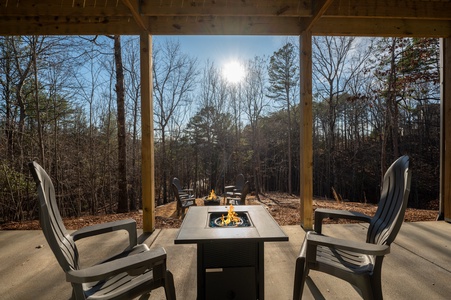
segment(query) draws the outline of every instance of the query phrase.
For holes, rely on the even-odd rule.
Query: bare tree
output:
[[[237,91],[241,90],[242,83],[228,83],[224,77],[214,63],[208,61],[203,71],[200,87],[200,93],[199,114],[205,113],[205,117],[206,131],[211,131],[204,134],[208,137],[208,143],[216,143],[222,156],[217,170],[213,170],[214,164],[209,164],[210,169],[205,176],[210,179],[210,190],[213,186],[218,189],[227,185],[227,178],[234,178],[238,172],[242,172],[241,155],[239,140],[241,124],[241,117],[242,103],[238,97]],[[211,162],[216,155],[213,151],[206,149],[209,156],[207,160]],[[233,135],[229,124],[230,118],[233,119],[234,129]],[[211,132],[216,129],[217,141],[210,139],[214,134]],[[219,124],[221,120],[222,119],[223,124]],[[234,163],[231,163],[232,159]]]
[[[251,127],[252,135],[251,146],[252,144],[252,153],[254,185],[255,187],[257,197],[259,200],[259,194],[261,191],[261,184],[262,180],[260,154],[261,151],[260,146],[259,123],[262,117],[265,108],[268,104],[268,100],[265,95],[266,71],[266,58],[256,57],[247,63],[247,72],[243,89],[245,105],[245,112],[248,118]]]
[[[194,90],[197,74],[196,59],[188,56],[181,51],[180,43],[171,40],[167,40],[161,45],[157,45],[153,53],[154,93],[155,104],[154,109],[157,126],[156,130],[160,131],[162,157],[161,168],[162,172],[163,200],[164,204],[168,202],[168,191],[167,187],[168,177],[168,168],[166,143],[167,127],[177,110],[191,102],[190,93]]]
[[[126,91],[127,99],[130,100],[128,104],[131,117],[130,121],[132,144],[129,148],[131,153],[131,174],[130,205],[130,209],[133,211],[138,209],[137,202],[139,197],[141,172],[140,171],[139,157],[140,152],[139,135],[140,97],[141,86],[139,70],[140,69],[139,62],[139,48],[137,47],[138,43],[136,39],[132,39],[127,42],[126,47],[125,62],[126,60]]]
[[[313,42],[313,58],[314,94],[316,94],[318,101],[325,103],[326,114],[324,122],[325,138],[325,151],[327,155],[326,162],[327,181],[326,186],[334,187],[337,174],[336,165],[337,127],[337,120],[340,113],[340,103],[342,95],[346,92],[350,81],[362,68],[363,64],[370,55],[370,47],[361,48],[356,51],[357,41],[354,37],[326,37],[314,37]]]
[[[288,193],[292,194],[292,157],[291,153],[292,143],[291,144],[292,127],[291,114],[293,103],[296,96],[299,84],[298,54],[295,50],[295,46],[291,43],[287,42],[285,45],[271,56],[268,73],[269,73],[269,81],[270,85],[268,89],[269,95],[267,95],[275,100],[283,103],[282,107],[286,110],[287,116],[287,173]]]

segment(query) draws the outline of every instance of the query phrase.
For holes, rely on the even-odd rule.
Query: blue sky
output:
[[[287,37],[283,36],[154,36],[154,41],[158,42],[159,40],[168,38],[178,40],[181,45],[181,50],[185,53],[197,57],[200,63],[205,63],[209,59],[215,63],[215,65],[220,66],[233,60],[244,60],[251,59],[256,56],[266,56],[270,57],[273,53],[283,46],[286,41]]]

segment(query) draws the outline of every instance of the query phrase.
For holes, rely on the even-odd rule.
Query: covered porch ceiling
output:
[[[313,35],[391,36],[412,36],[445,37],[451,36],[451,0],[416,0],[412,1],[390,0],[307,0],[303,1],[293,0],[26,0],[0,0],[0,35],[100,35],[105,34],[134,35],[139,34],[144,30],[153,35],[297,35],[306,30],[311,30]]]

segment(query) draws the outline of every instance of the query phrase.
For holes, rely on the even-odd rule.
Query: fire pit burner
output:
[[[209,227],[216,228],[223,228],[245,227],[249,227],[253,226],[248,215],[246,212],[238,212],[237,215],[237,219],[239,219],[235,222],[230,222],[229,224],[225,225],[223,222],[223,217],[225,220],[227,216],[227,212],[218,212],[216,213],[210,213],[209,216]]]
[[[230,223],[227,225],[223,225],[224,223],[222,218],[217,218],[214,220],[214,224],[217,226],[223,227],[224,226],[240,226],[244,223],[242,218],[238,217],[236,221],[234,223]]]

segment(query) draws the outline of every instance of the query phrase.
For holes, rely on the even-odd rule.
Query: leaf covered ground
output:
[[[264,195],[260,195],[259,200],[253,195],[247,196],[247,204],[252,205],[256,205],[260,204],[265,206],[280,226],[289,225],[295,225],[300,224],[299,207],[299,197],[280,193],[271,193]],[[138,228],[142,228],[142,211],[128,213],[91,216],[88,215],[76,218],[66,218],[63,220],[67,229],[74,230],[90,225],[123,219],[132,218],[136,220]],[[371,216],[375,213],[378,205],[353,202],[338,202],[334,200],[314,199],[313,204],[313,208],[324,208],[350,210],[364,213]],[[174,202],[156,207],[156,228],[179,228],[183,218],[176,216],[176,206]],[[436,220],[438,214],[437,205],[433,205],[432,209],[424,210],[408,208],[405,217],[405,221],[409,222],[428,221],[432,221]],[[38,219],[33,221],[11,222],[0,224],[0,230],[40,230]],[[203,205],[203,200],[197,199],[197,205]],[[346,220],[340,220],[339,223],[344,223]],[[326,222],[336,222],[327,219]]]

